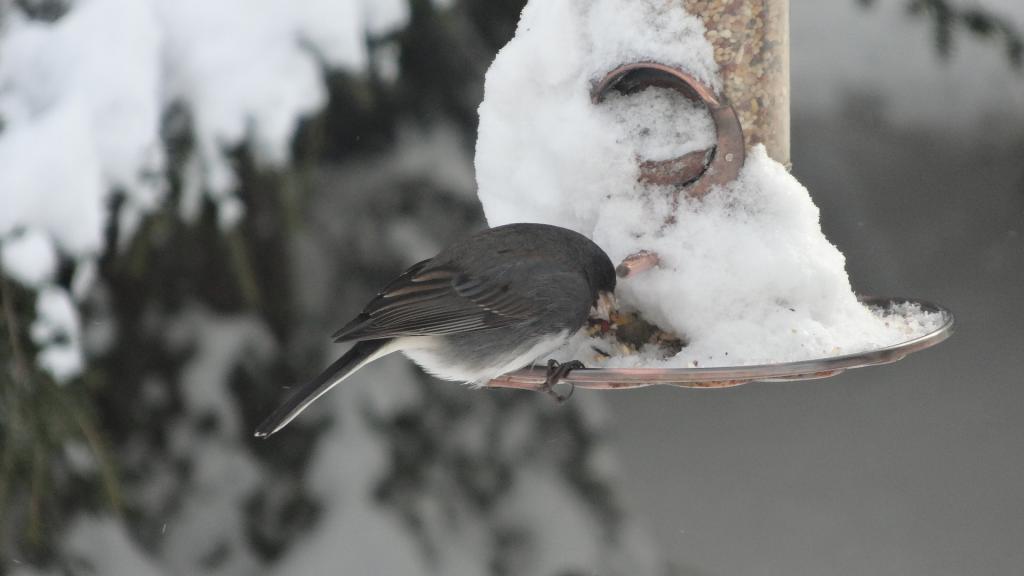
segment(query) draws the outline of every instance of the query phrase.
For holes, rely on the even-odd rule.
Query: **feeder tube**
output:
[[[736,111],[748,147],[760,143],[765,145],[769,156],[787,167],[791,166],[790,147],[789,4],[789,0],[681,0],[686,10],[703,21],[706,29],[706,38],[713,45],[715,61],[718,65],[725,99]]]

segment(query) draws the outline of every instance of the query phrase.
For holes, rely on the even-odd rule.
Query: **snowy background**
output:
[[[0,2],[0,234],[6,289],[31,366],[13,353],[9,314],[0,341],[5,369],[0,408],[0,574],[305,574],[345,565],[352,574],[1008,574],[1023,564],[1024,392],[1019,386],[1024,338],[1024,75],[1009,64],[1002,45],[957,32],[949,59],[939,59],[928,18],[908,15],[905,1],[792,1],[793,172],[810,190],[858,292],[932,298],[957,312],[959,333],[942,347],[892,365],[819,382],[756,385],[723,391],[646,390],[609,395],[579,394],[566,409],[517,393],[473,393],[430,381],[397,357],[365,371],[330,396],[292,433],[261,444],[248,434],[288,384],[309,376],[334,352],[324,338],[393,273],[482,222],[472,168],[476,115],[486,66],[513,32],[520,2],[277,2],[75,1]],[[987,0],[982,4],[1024,29],[1024,6],[1015,0]]]

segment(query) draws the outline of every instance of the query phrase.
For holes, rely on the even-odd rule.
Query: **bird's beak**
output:
[[[614,293],[610,292],[600,292],[595,306],[596,312],[595,316],[606,321],[610,321],[610,315],[616,308],[616,302]]]

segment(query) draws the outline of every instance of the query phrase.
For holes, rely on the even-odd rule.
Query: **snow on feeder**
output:
[[[603,102],[609,91],[614,89],[625,95],[642,91],[655,86],[674,90],[707,108],[716,131],[716,143],[711,149],[690,152],[680,157],[661,160],[641,159],[639,179],[646,184],[672,186],[674,204],[678,202],[678,195],[684,188],[690,197],[701,197],[708,193],[714,185],[723,185],[735,180],[744,162],[745,148],[743,131],[736,113],[732,106],[714,94],[712,90],[684,71],[657,62],[640,62],[622,65],[612,71],[593,87],[590,97],[595,104]]]
[[[569,227],[593,238],[619,265],[618,309],[608,318],[593,318],[591,331],[557,356],[562,360],[581,359],[588,368],[572,371],[562,380],[582,388],[617,389],[661,384],[705,388],[732,386],[754,381],[809,379],[831,376],[850,368],[890,363],[944,340],[952,333],[953,315],[935,304],[905,299],[859,298],[851,289],[843,255],[824,237],[809,192],[789,174],[788,0],[531,0],[524,10],[514,39],[499,53],[487,74],[476,157],[479,196],[491,226],[531,220]],[[547,371],[535,367],[492,379],[490,387],[542,389]]]

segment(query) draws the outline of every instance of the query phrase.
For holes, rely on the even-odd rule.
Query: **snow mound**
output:
[[[943,317],[907,307],[888,313],[861,305],[851,287],[842,253],[825,238],[811,194],[759,145],[751,148],[739,179],[699,200],[685,198],[673,204],[671,190],[638,183],[637,159],[662,159],[709,147],[715,131],[706,111],[665,89],[651,89],[629,96],[613,96],[600,105],[591,104],[590,86],[618,65],[639,61],[658,61],[679,67],[712,86],[720,85],[702,24],[677,3],[658,0],[532,0],[525,9],[514,39],[502,49],[487,74],[476,158],[479,196],[491,226],[523,221],[550,223],[574,229],[596,240],[615,262],[642,249],[659,253],[660,267],[619,282],[619,303],[689,341],[681,352],[667,359],[656,349],[606,360],[608,366],[702,367],[786,362],[858,352],[899,343],[936,329]]]

